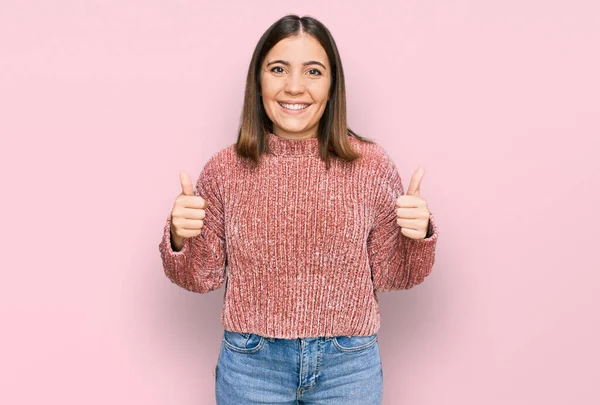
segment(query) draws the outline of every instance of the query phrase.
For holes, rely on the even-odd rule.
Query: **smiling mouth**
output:
[[[296,111],[302,110],[307,108],[311,105],[309,104],[300,103],[298,104],[290,104],[278,102],[278,104],[284,108],[289,110]]]

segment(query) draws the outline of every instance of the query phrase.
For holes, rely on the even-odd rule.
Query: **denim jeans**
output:
[[[215,372],[215,392],[218,405],[282,404],[351,405],[380,405],[382,401],[383,381],[383,373],[377,337],[377,333],[369,336],[360,336],[312,337],[292,339],[269,338],[257,334],[232,332],[224,330],[223,338]]]

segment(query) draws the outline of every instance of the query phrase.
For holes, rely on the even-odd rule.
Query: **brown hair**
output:
[[[346,161],[353,161],[361,156],[350,144],[348,137],[351,136],[369,144],[374,142],[355,133],[347,126],[345,80],[340,56],[335,42],[328,29],[320,21],[308,16],[301,17],[292,14],[283,17],[271,25],[258,41],[252,56],[247,75],[244,102],[237,142],[235,148],[238,155],[258,163],[261,155],[269,151],[266,135],[273,132],[273,124],[267,115],[264,108],[260,94],[261,84],[261,66],[267,54],[277,43],[285,38],[306,33],[315,38],[321,45],[327,54],[332,71],[329,99],[318,126],[318,134],[319,152],[328,169],[330,165],[330,153]]]

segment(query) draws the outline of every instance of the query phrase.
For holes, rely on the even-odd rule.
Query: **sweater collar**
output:
[[[293,140],[280,137],[272,133],[268,133],[267,137],[268,139],[270,152],[275,155],[280,156],[319,156],[319,147],[318,138],[310,138],[297,140]]]

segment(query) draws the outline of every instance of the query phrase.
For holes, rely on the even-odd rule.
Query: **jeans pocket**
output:
[[[337,336],[332,339],[334,347],[342,352],[359,352],[367,349],[373,346],[377,343],[377,333],[366,336]]]
[[[225,347],[233,351],[246,354],[258,352],[263,346],[265,340],[263,336],[257,334],[249,333],[235,332],[224,330],[223,341]]]

